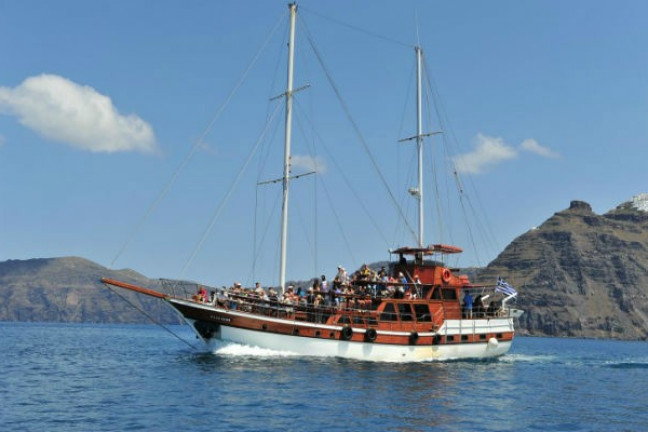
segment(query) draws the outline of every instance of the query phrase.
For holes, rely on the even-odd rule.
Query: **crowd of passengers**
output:
[[[389,275],[384,266],[378,271],[373,270],[365,264],[350,276],[344,267],[338,266],[337,274],[330,283],[324,274],[319,278],[313,279],[311,286],[306,289],[289,285],[283,295],[273,288],[264,289],[258,281],[253,288],[244,288],[240,282],[235,282],[231,287],[220,290],[212,290],[209,295],[204,287],[199,287],[198,292],[192,297],[196,301],[235,308],[247,300],[259,300],[267,302],[275,302],[285,306],[301,306],[309,308],[328,307],[356,309],[369,309],[373,299],[378,298],[412,299],[419,298],[421,294],[421,283],[416,273],[410,281],[401,271],[396,277]]]
[[[421,283],[416,273],[410,281],[401,271],[396,278],[389,276],[383,266],[377,273],[365,264],[358,271],[349,276],[345,268],[338,265],[338,272],[330,284],[325,275],[314,279],[311,286],[305,290],[300,287],[288,286],[283,295],[272,287],[266,290],[257,281],[254,288],[244,288],[240,282],[235,282],[231,287],[213,291],[208,295],[206,289],[201,286],[193,297],[194,301],[236,309],[249,306],[253,302],[273,303],[282,306],[297,306],[305,308],[339,308],[369,310],[375,298],[414,299],[421,297]],[[496,301],[486,302],[487,296],[477,295],[474,299],[468,291],[462,301],[462,317],[468,319],[498,316],[502,303]]]

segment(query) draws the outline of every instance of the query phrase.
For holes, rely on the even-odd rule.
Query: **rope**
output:
[[[478,194],[477,189],[471,176],[468,176],[468,183],[474,194],[481,212],[481,217],[478,217],[477,211],[473,205],[471,197],[463,186],[455,166],[453,170],[458,191],[459,199],[465,221],[469,231],[470,240],[477,260],[478,264],[481,262],[476,245],[475,237],[472,231],[465,204],[467,204],[474,219],[479,227],[478,232],[480,233],[485,245],[489,245],[492,251],[492,244],[497,244],[498,240],[493,231],[492,224],[488,221],[485,211]],[[427,85],[428,89],[432,96],[434,108],[438,119],[441,124],[441,129],[448,133],[443,133],[444,147],[446,154],[446,159],[451,160],[448,150],[449,145],[448,138],[456,149],[456,153],[460,154],[462,150],[453,128],[448,120],[448,116],[440,101],[441,97],[437,90],[429,70],[427,63],[424,57],[424,66],[426,73]]]
[[[334,217],[346,246],[354,265],[354,267],[358,267],[357,262],[354,256],[349,242],[342,225],[339,217],[335,209],[335,206],[327,188],[324,182],[321,183],[323,187],[332,212],[333,212]]]
[[[397,45],[412,48],[414,47],[411,44],[400,41],[359,27],[354,25],[349,24],[327,16],[323,15],[312,10],[306,8],[300,5],[300,10],[305,10],[310,13],[321,18],[332,22],[339,25],[347,28],[364,34],[369,36],[389,42]]]
[[[280,201],[280,195],[277,195],[270,213],[269,217],[266,218],[267,223],[261,237],[258,247],[255,246],[253,253],[253,262],[252,271],[251,275],[248,275],[248,279],[246,281],[246,285],[250,283],[255,278],[255,274],[256,264],[258,260],[261,253],[261,250],[265,242],[266,236],[269,230],[270,225],[270,221],[274,219],[274,215]],[[258,191],[258,185],[257,188]]]
[[[221,213],[224,206],[228,201],[246,169],[264,138],[273,120],[281,105],[277,103],[275,109],[258,139],[256,143],[251,150],[248,156],[231,185],[225,196],[221,201],[211,218],[210,222],[186,263],[185,264],[180,275],[180,279],[183,278],[187,269],[193,260],[211,231]]]
[[[231,100],[246,79],[250,71],[256,63],[262,53],[286,15],[282,13],[281,17],[253,58],[237,83],[232,89],[225,100],[215,112],[207,126],[199,137],[194,143],[187,154],[170,179],[156,198],[151,204],[146,212],[133,229],[116,255],[110,263],[111,269],[117,260],[123,253],[130,244],[143,225],[154,211],[173,185],[177,177],[183,170],[193,155],[200,146],[213,127],[216,121],[229,104]]]
[[[351,113],[342,96],[322,58],[307,28],[305,28],[308,41],[334,92],[341,106],[353,128],[357,136],[379,177],[399,215],[408,229],[415,242],[418,242],[417,235],[409,224],[403,212],[390,188],[375,159],[369,148],[369,147],[357,124],[351,115]]]
[[[355,202],[357,202],[376,230],[378,234],[386,245],[389,246],[390,244],[381,230],[372,214],[369,210],[361,196],[353,186],[353,185],[338,162],[333,152],[332,153],[315,129],[313,124],[307,116],[307,119],[316,136],[321,143],[327,155],[333,162],[339,173],[349,189],[355,197]],[[297,119],[297,123],[300,128],[302,127],[298,117]],[[299,107],[299,101],[294,105]]]
[[[131,306],[144,315],[151,321],[187,345],[198,352],[198,348],[192,344],[188,342],[179,336],[171,330],[159,322],[155,319],[149,314],[147,312],[140,308],[118,292],[113,289],[109,284],[103,283],[108,289],[119,297]]]

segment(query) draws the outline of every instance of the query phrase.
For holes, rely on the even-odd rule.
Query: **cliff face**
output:
[[[523,333],[538,335],[625,339],[646,339],[648,335],[648,224],[648,196],[642,195],[603,215],[595,214],[588,203],[574,200],[568,209],[558,212],[541,225],[516,238],[479,276],[479,280],[485,282],[501,275],[519,291],[518,305],[526,311],[520,320],[520,326]]]
[[[0,262],[0,320],[5,321],[93,322],[118,323],[152,323],[147,317],[99,282],[101,277],[109,277],[148,287],[155,287],[157,283],[131,270],[113,271],[85,259],[73,257],[44,259],[16,260]],[[177,315],[162,301],[124,291],[118,293],[139,308],[144,310],[158,322],[171,323],[180,323]]]
[[[643,195],[602,215],[595,214],[588,203],[574,200],[568,209],[558,212],[542,224],[518,237],[485,269],[479,272],[474,282],[491,283],[500,275],[519,291],[517,305],[526,311],[519,321],[520,333],[534,335],[627,339],[648,339],[648,195]],[[131,270],[112,271],[83,258],[52,258],[0,262],[0,320],[22,321],[96,322],[119,323],[151,323],[148,318],[98,281],[102,277],[108,277],[163,291],[158,281],[151,280]],[[162,301],[118,289],[119,294],[159,322],[180,323],[178,316]]]

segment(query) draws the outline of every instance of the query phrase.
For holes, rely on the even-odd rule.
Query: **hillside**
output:
[[[520,334],[598,338],[629,339],[648,339],[648,195],[641,195],[602,215],[595,214],[588,203],[573,200],[568,208],[556,213],[541,225],[519,236],[484,270],[471,269],[471,280],[490,284],[500,275],[517,288],[520,294],[516,304],[526,311],[519,323]],[[9,321],[97,322],[116,323],[151,323],[149,319],[98,281],[105,276],[160,290],[160,281],[149,279],[131,270],[110,270],[81,257],[20,260],[0,262],[0,320]],[[177,316],[164,302],[125,291],[118,291],[138,308],[144,310],[157,321],[168,323],[180,323]],[[306,286],[308,282],[303,281],[295,284]]]
[[[21,260],[11,260],[0,263],[0,320],[5,321],[93,322],[114,323],[151,323],[149,319],[98,281],[103,277],[110,277],[154,288],[158,283],[130,270],[113,271],[83,258],[67,257],[56,258]],[[147,311],[156,321],[167,323],[179,323],[180,321],[174,311],[161,301],[127,292],[119,292],[136,306]]]
[[[648,332],[648,195],[643,194],[603,215],[595,214],[588,203],[573,200],[569,208],[556,213],[541,225],[516,238],[480,275],[479,281],[487,281],[502,275],[520,291],[518,305],[527,311],[519,323],[523,332],[534,335],[627,339],[647,339]]]

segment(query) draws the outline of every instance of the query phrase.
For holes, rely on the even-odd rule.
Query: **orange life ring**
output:
[[[451,273],[449,269],[444,269],[441,276],[443,282],[447,283],[450,281],[451,277]]]

